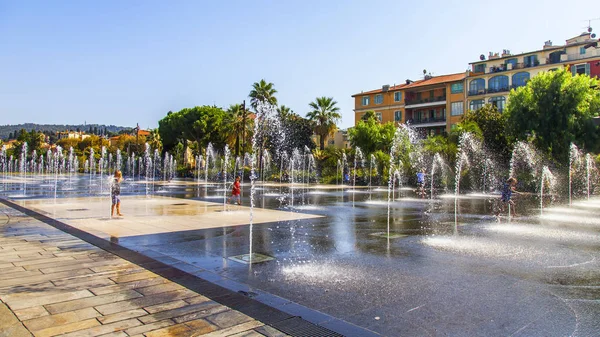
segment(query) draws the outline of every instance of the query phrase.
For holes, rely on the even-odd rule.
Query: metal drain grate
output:
[[[87,211],[90,209],[82,208],[78,208],[74,209],[67,209],[67,211]]]
[[[171,205],[175,206],[181,206],[188,205],[188,203],[175,203]]]
[[[288,319],[278,322],[271,324],[272,327],[288,335],[295,337],[345,337],[340,334],[320,326],[311,323],[305,320],[300,317],[293,317]]]

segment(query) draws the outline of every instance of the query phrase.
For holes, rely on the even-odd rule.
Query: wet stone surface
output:
[[[289,187],[265,186],[256,192],[256,206],[292,213],[322,216],[249,224],[249,212],[243,209],[228,208],[222,213],[242,220],[244,224],[119,237],[118,244],[145,254],[170,258],[169,263],[202,268],[195,275],[223,284],[235,291],[274,295],[282,299],[277,306],[292,308],[296,303],[387,336],[408,335],[438,335],[589,336],[597,333],[600,313],[600,222],[600,201],[579,202],[567,209],[549,206],[540,218],[539,201],[534,195],[517,199],[520,217],[509,220],[506,216],[493,217],[496,195],[463,195],[456,201],[450,197],[439,197],[434,200],[416,198],[411,190],[397,190],[388,210],[387,191],[351,193],[347,190],[300,188],[294,190],[293,206]],[[187,184],[154,187],[164,195],[186,199],[187,205],[171,205],[174,209],[194,205],[194,201],[223,201],[218,186],[196,186]],[[246,265],[231,258],[246,254],[261,254],[275,259]],[[164,208],[164,221],[177,222],[181,213]],[[249,205],[249,187],[244,186],[242,203]],[[222,209],[223,205],[213,204],[209,208]],[[282,204],[280,195],[287,195]],[[455,205],[459,212],[455,219]]]

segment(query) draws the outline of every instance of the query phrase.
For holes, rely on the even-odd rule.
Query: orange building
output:
[[[424,79],[416,81],[407,80],[404,84],[392,86],[384,85],[381,89],[364,92],[353,95],[355,102],[355,126],[367,110],[374,110],[381,123],[389,122],[402,123],[408,122],[417,128],[422,129],[428,134],[439,134],[450,130],[451,126],[459,122],[465,110],[464,108],[466,96],[465,91],[465,73],[452,74],[437,76],[426,75]]]

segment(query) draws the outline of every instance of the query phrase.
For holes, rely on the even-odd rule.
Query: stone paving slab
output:
[[[286,336],[281,333],[246,315],[222,305],[150,271],[118,257],[32,218],[20,214],[0,204],[0,324],[0,336],[33,336],[37,337],[66,336],[201,336]]]

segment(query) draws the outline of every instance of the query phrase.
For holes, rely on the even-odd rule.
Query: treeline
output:
[[[124,131],[131,130],[133,129],[121,126],[97,124],[80,124],[76,125],[48,124],[24,123],[26,124],[8,125],[0,125],[0,139],[7,140],[16,139],[21,129],[23,129],[29,132],[30,130],[40,131],[48,136],[54,135],[58,132],[70,130],[70,131],[85,132],[89,134],[102,135],[109,135],[107,136],[118,134]]]

